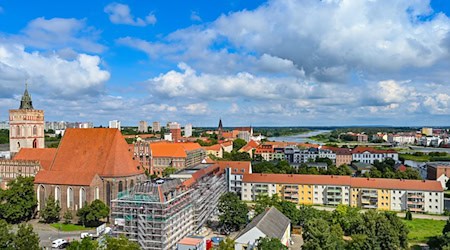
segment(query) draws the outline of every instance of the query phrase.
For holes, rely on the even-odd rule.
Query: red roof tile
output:
[[[218,161],[217,163],[220,168],[224,171],[226,168],[230,168],[232,174],[238,174],[251,173],[251,162],[247,161]],[[241,171],[244,170],[244,172]]]
[[[298,184],[315,185],[330,185],[349,186],[359,188],[369,188],[407,190],[440,191],[443,191],[441,183],[437,181],[408,180],[392,179],[370,178],[356,178],[348,176],[320,175],[310,175],[288,174],[243,174],[243,182],[262,183]]]
[[[94,128],[92,129],[67,129],[62,139],[58,148],[53,162],[48,171],[43,171],[38,173],[35,178],[35,183],[73,184],[82,183],[90,183],[96,174],[102,177],[118,177],[138,175],[143,173],[142,170],[138,170],[139,162],[133,159],[132,152],[119,130],[106,128]],[[61,174],[67,178],[58,177]]]
[[[201,147],[198,143],[177,143],[161,142],[159,143],[150,143],[150,147],[152,154],[153,157],[175,157],[182,158],[187,157],[186,151],[190,151],[198,149],[202,148]]]
[[[57,149],[55,148],[23,148],[14,156],[14,160],[35,160],[39,161],[43,169],[47,170],[50,169],[51,163],[53,162]]]
[[[385,153],[397,153],[397,151],[393,150],[383,150],[377,149],[370,147],[366,147],[358,146],[352,150],[352,154],[364,153],[365,152],[376,153],[380,154]]]

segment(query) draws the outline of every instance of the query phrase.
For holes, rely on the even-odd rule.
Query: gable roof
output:
[[[367,152],[369,152],[373,154],[375,153],[379,154],[388,153],[397,153],[397,151],[393,150],[383,150],[377,149],[370,147],[366,147],[358,146],[352,150],[352,154],[357,154]]]
[[[138,170],[139,162],[133,159],[132,152],[119,130],[111,128],[103,128],[81,129],[68,128],[65,133],[56,152],[53,162],[47,171],[40,171],[35,178],[35,183],[62,184],[72,185],[83,183],[90,183],[95,175],[103,177],[120,177],[138,175],[143,173],[142,170]]]
[[[245,227],[243,231],[240,232],[236,238],[237,239],[252,229],[256,227],[269,238],[277,238],[281,240],[291,221],[287,217],[274,207],[271,207],[262,213],[257,216]]]
[[[21,148],[19,152],[14,156],[14,160],[36,160],[40,162],[40,164],[44,170],[49,170],[52,163],[56,153],[57,149],[55,148]]]
[[[254,140],[250,140],[246,145],[239,150],[239,152],[247,152],[258,147],[259,144],[255,141]]]
[[[251,173],[251,162],[249,161],[217,161],[217,165],[220,167],[221,171],[223,171],[227,168],[230,168],[232,174],[238,174]]]

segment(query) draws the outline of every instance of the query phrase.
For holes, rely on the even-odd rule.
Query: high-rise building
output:
[[[187,137],[191,137],[192,135],[192,124],[186,124],[184,130],[184,136]]]
[[[109,128],[118,128],[116,129],[121,130],[121,122],[118,120],[111,120],[113,121],[109,121]]]
[[[148,123],[145,121],[140,121],[139,123],[138,132],[143,133],[147,133],[148,131]]]
[[[181,125],[176,122],[170,122],[168,125],[170,132],[172,135],[172,141],[177,142],[181,141]]]
[[[24,93],[22,97],[19,109],[9,110],[10,137],[10,150],[11,154],[15,154],[22,148],[44,148],[44,110],[35,110],[33,107],[31,97],[29,94],[26,86]]]
[[[152,123],[152,128],[153,132],[160,132],[161,130],[160,122],[156,121]]]

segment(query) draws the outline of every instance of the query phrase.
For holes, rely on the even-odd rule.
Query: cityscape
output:
[[[178,3],[177,9],[165,2],[54,2],[30,3],[30,8],[23,12],[22,1],[0,3],[0,52],[0,249],[70,249],[222,250],[435,249],[450,249],[450,6],[445,0],[405,1],[308,0],[304,1],[250,1]]]

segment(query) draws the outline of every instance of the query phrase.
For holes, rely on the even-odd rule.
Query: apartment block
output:
[[[210,164],[192,173],[190,178],[186,179],[176,179],[170,178],[162,179],[140,183],[132,188],[123,192],[119,193],[118,198],[112,201],[111,206],[112,214],[112,220],[115,225],[115,233],[124,235],[131,240],[139,243],[141,249],[175,249],[177,242],[188,235],[193,234],[206,223],[206,221],[216,215],[216,209],[219,198],[226,190],[225,179],[219,166],[215,164]]]
[[[217,163],[220,167],[225,173],[225,177],[227,184],[227,188],[228,192],[232,192],[238,194],[238,196],[241,196],[242,186],[242,179],[244,174],[252,174],[252,169],[251,162],[247,161],[218,161]]]
[[[396,161],[397,163],[398,159],[398,153],[394,150],[381,150],[373,148],[367,147],[359,147],[359,146],[352,150],[352,160],[355,161],[359,161],[365,163],[373,164],[376,160],[378,161],[382,161],[386,159],[390,158]]]
[[[347,176],[317,175],[268,174],[244,174],[242,181],[242,200],[251,201],[256,199],[256,196],[262,194],[270,196],[277,194],[282,198],[297,204],[316,205],[324,205],[335,206],[341,204],[368,209],[403,211],[409,210],[413,212],[441,214],[444,210],[444,204],[443,189],[439,181],[406,180],[371,178],[358,178]]]

